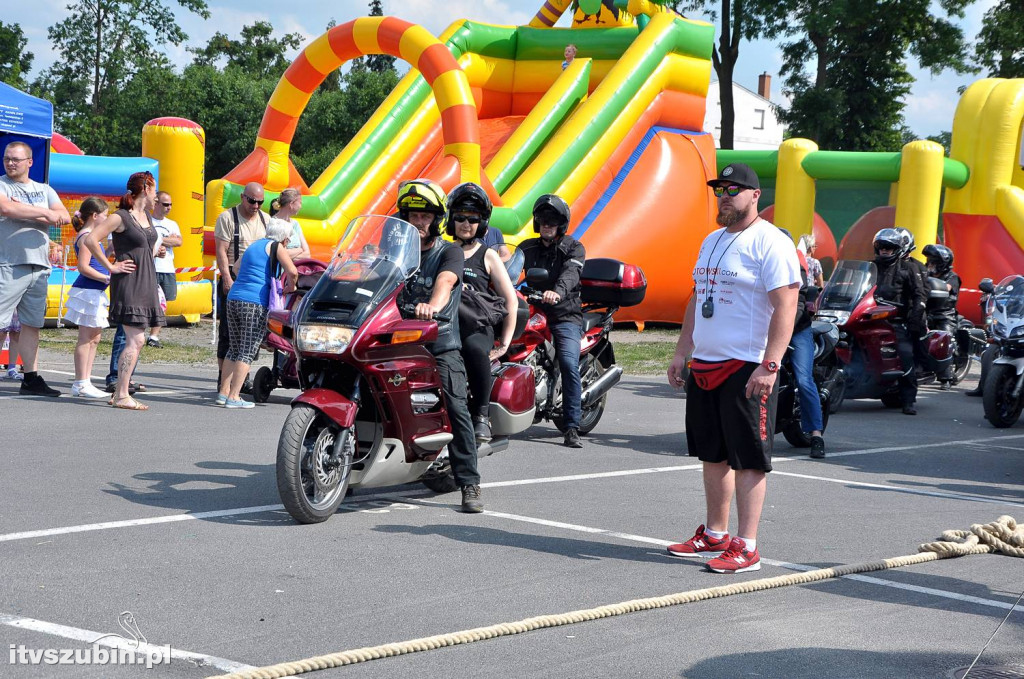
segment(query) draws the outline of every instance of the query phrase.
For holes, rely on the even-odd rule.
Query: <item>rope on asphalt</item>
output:
[[[733,595],[767,590],[791,585],[812,583],[843,576],[909,566],[958,556],[996,552],[1024,558],[1024,531],[1011,516],[1001,516],[993,523],[972,525],[970,530],[952,530],[943,532],[940,541],[919,545],[919,553],[867,563],[840,566],[655,597],[639,599],[561,614],[537,616],[515,622],[498,624],[457,632],[329,654],[215,677],[210,679],[275,679],[389,657],[459,645],[541,629],[550,628]]]

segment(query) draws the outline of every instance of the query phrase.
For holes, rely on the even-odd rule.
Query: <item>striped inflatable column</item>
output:
[[[533,28],[552,28],[571,3],[571,0],[546,0],[528,25]]]
[[[387,54],[404,60],[419,71],[432,89],[441,114],[444,155],[451,156],[459,163],[461,181],[480,181],[480,155],[477,111],[467,79],[448,49],[423,27],[392,17],[363,17],[333,28],[310,44],[287,69],[270,99],[259,130],[254,153],[266,153],[266,189],[279,190],[293,184],[289,151],[298,121],[312,94],[331,72],[353,58],[370,54]]]

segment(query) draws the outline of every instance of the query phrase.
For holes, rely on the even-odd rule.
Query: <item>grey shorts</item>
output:
[[[176,274],[172,273],[162,273],[158,272],[156,275],[158,285],[164,293],[165,298],[167,302],[174,301],[177,295]]]
[[[48,282],[50,269],[39,265],[18,264],[16,265],[0,265],[0,327],[10,326],[14,312],[17,311],[21,325],[37,328],[43,327],[47,305]]]

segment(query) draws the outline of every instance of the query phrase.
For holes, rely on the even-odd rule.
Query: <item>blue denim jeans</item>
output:
[[[806,434],[815,431],[821,431],[823,427],[823,419],[820,399],[817,387],[813,379],[814,340],[811,326],[793,334],[791,342],[793,349],[791,357],[791,363],[800,401],[801,415],[801,428]]]
[[[106,377],[106,385],[108,386],[116,383],[118,378],[118,365],[122,354],[126,345],[126,338],[123,326],[119,324],[112,341],[111,356],[108,375]]]
[[[579,362],[582,332],[582,327],[576,322],[558,322],[550,326],[560,370],[562,387],[562,406],[566,429],[579,429],[581,413],[581,396],[582,392],[579,368]]]

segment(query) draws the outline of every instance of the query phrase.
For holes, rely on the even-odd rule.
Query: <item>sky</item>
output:
[[[368,0],[305,0],[289,3],[267,0],[208,0],[211,17],[206,20],[180,9],[173,0],[166,0],[176,8],[179,23],[189,37],[189,45],[201,46],[218,31],[236,37],[242,27],[260,19],[271,22],[280,33],[299,33],[307,43],[319,36],[331,19],[341,23],[366,14],[368,10]],[[543,0],[382,0],[385,13],[422,25],[436,35],[457,19],[464,18],[502,25],[527,24]],[[974,81],[978,76],[944,72],[937,77],[910,64],[916,82],[906,101],[904,115],[907,126],[921,138],[950,130],[959,95],[957,89]],[[20,24],[29,42],[27,49],[35,54],[30,79],[54,62],[55,56],[47,37],[47,28],[67,15],[67,0],[34,0],[30,2],[7,2],[0,21]],[[767,41],[741,43],[734,81],[756,92],[758,75],[765,71],[773,76],[772,101],[785,105],[778,73],[782,61],[779,47]],[[995,4],[997,0],[980,0],[967,8],[962,25],[966,36],[973,42],[985,11]],[[172,63],[183,65],[192,60],[184,45],[169,46],[165,49]],[[568,11],[559,25],[568,25]],[[302,11],[281,11],[292,6]]]

